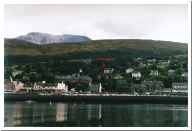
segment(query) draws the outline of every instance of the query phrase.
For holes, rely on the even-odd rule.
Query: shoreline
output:
[[[5,102],[10,101],[28,101],[47,102],[51,101],[54,102],[80,102],[103,103],[143,103],[162,104],[188,104],[188,97],[186,96],[135,96],[131,95],[123,96],[111,95],[107,96],[101,95],[60,95],[56,94],[52,95],[47,95],[29,94],[25,94],[19,93],[21,94],[15,93],[11,93],[9,94],[4,94],[4,100]]]

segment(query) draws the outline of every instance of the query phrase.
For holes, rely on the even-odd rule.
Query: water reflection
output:
[[[102,126],[107,127],[148,127],[152,126],[153,127],[165,127],[167,126],[171,127],[178,126],[187,126],[187,105],[179,105],[157,104],[116,104],[118,105],[112,104],[95,104],[73,103],[52,103],[46,102],[48,103],[32,102],[5,102],[4,126],[61,126],[59,127],[68,126],[75,126],[79,127],[90,126],[98,127]]]

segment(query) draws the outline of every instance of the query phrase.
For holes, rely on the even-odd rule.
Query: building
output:
[[[62,82],[57,84],[57,89],[62,91],[63,92],[68,92],[68,87],[64,82],[63,84],[63,80]]]
[[[134,70],[132,68],[128,68],[127,70],[126,68],[126,74],[132,73]]]
[[[56,84],[49,84],[44,81],[40,82],[38,82],[36,83],[35,81],[33,89],[36,90],[56,90],[57,88]]]
[[[104,74],[112,74],[114,70],[113,68],[105,68],[104,70]]]
[[[102,87],[101,83],[89,83],[89,90],[94,93],[102,93]]]
[[[184,73],[182,73],[181,76],[184,77],[188,77],[188,73],[186,72]]]
[[[22,71],[17,70],[12,72],[12,76],[15,77],[17,75],[22,74]]]
[[[116,74],[114,77],[114,79],[118,80],[119,79],[123,79],[123,76],[119,74]]]
[[[4,79],[4,91],[15,91],[15,86],[13,82],[12,82],[8,79]]]
[[[162,81],[143,81],[142,83],[142,87],[147,89],[150,90],[160,90],[164,88],[164,85]]]
[[[183,82],[179,83],[172,83],[172,92],[188,92],[188,84],[186,82]]]
[[[72,82],[74,83],[79,82],[90,83],[92,81],[91,77],[90,77],[86,75],[72,74],[74,75],[66,75],[58,76],[60,75],[55,76],[55,78],[57,81]]]
[[[154,76],[158,76],[159,75],[158,70],[151,70],[150,75]]]
[[[140,78],[141,77],[141,73],[138,71],[133,71],[132,74],[132,78]]]
[[[168,70],[168,76],[171,76],[175,75],[175,70]]]
[[[33,89],[36,90],[51,90],[55,92],[59,92],[57,91],[62,92],[68,92],[68,86],[64,83],[63,82],[59,83],[59,82],[56,84],[49,84],[44,81],[40,82],[34,83],[34,85]]]

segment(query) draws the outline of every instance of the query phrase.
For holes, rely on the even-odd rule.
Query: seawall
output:
[[[82,96],[76,95],[78,96],[66,95],[46,95],[28,94],[19,94],[15,93],[17,94],[4,94],[4,101],[30,101],[28,100],[35,101],[45,101],[55,101],[60,102],[58,101],[67,102],[85,102],[104,103],[149,103],[166,104],[187,104],[188,102],[188,97],[186,96],[88,96],[84,95]]]

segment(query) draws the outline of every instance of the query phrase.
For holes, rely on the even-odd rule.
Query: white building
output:
[[[159,75],[158,70],[151,70],[150,75],[157,76]]]
[[[109,74],[113,73],[114,69],[112,68],[105,68],[104,70],[104,74]]]
[[[132,68],[128,68],[127,70],[126,68],[126,74],[131,73],[134,71]]]
[[[184,73],[182,73],[181,76],[183,77],[187,77],[188,75],[188,73],[186,72]]]
[[[102,87],[101,83],[89,83],[89,90],[94,93],[102,93]]]
[[[48,84],[44,81],[36,83],[34,83],[34,85],[33,89],[36,90],[52,90],[66,92],[68,91],[68,86],[64,83],[63,82],[55,84]]]
[[[139,71],[135,71],[133,72],[132,73],[132,78],[140,78],[141,77],[141,73]]]
[[[18,71],[13,71],[12,74],[13,78],[14,77],[17,75],[22,73],[22,71],[16,70]]]
[[[63,92],[67,92],[68,91],[68,87],[64,82],[63,84],[63,80],[62,83],[58,83],[57,85],[57,89],[63,91]]]
[[[188,84],[186,82],[183,82],[179,83],[172,83],[172,92],[188,92]]]

